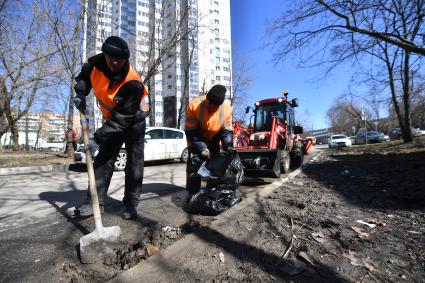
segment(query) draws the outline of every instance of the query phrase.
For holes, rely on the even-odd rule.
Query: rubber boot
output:
[[[137,217],[137,212],[136,208],[135,208],[132,206],[125,206],[124,212],[123,214],[123,218],[127,220],[132,219],[138,218]]]

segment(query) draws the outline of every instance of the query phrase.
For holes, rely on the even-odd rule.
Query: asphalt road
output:
[[[55,172],[0,176],[0,282],[33,282],[46,280],[47,272],[54,276],[54,269],[63,262],[77,259],[76,246],[83,235],[92,231],[93,225],[89,219],[81,223],[74,220],[74,208],[79,206],[85,199],[87,187],[87,173],[82,170],[59,173]],[[182,202],[186,193],[184,189],[185,183],[185,165],[178,162],[146,163],[144,174],[144,181],[143,192],[138,210],[144,221],[180,226],[189,220],[190,216],[181,209]],[[103,218],[106,227],[118,225],[122,228],[123,233],[139,231],[141,225],[135,221],[125,221],[121,219],[121,201],[124,189],[124,172],[114,172],[106,203],[106,211]],[[239,189],[239,194],[242,198],[270,184],[276,179],[248,179]]]

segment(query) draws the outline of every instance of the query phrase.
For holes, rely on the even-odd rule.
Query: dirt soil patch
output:
[[[425,148],[422,140],[409,144],[391,143],[361,146],[338,150],[325,150],[317,159],[306,164],[301,174],[249,208],[229,223],[226,234],[232,237],[227,239],[222,235],[208,236],[212,246],[204,251],[205,259],[200,259],[194,265],[195,259],[187,259],[186,270],[190,270],[190,274],[205,274],[196,280],[214,279],[235,281],[323,282],[425,282]],[[177,274],[177,281],[191,280],[190,276]],[[218,270],[214,277],[208,277],[208,270]]]
[[[303,172],[270,194],[264,199],[259,198],[254,205],[248,207],[241,213],[229,221],[225,231],[218,232],[202,224],[189,230],[209,243],[206,249],[191,256],[185,255],[184,263],[172,271],[175,282],[229,281],[260,282],[268,281],[294,282],[425,282],[425,148],[422,140],[410,144],[395,142],[332,150],[325,149],[317,159],[304,165]]]
[[[28,152],[22,151],[15,152],[7,151],[0,151],[0,168],[22,167],[33,166],[50,165],[54,165],[73,164],[73,158],[68,158],[66,154],[55,152],[36,152],[32,151]]]

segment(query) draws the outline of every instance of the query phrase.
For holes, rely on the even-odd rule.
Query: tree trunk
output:
[[[146,80],[145,83],[147,85],[149,92],[148,96],[149,104],[149,124],[151,127],[155,127],[155,91],[151,91],[151,83],[150,79],[148,80]]]
[[[71,134],[66,134],[66,138],[65,153],[69,158],[73,157],[74,153],[73,141],[72,132],[73,127],[74,105],[74,98],[75,92],[74,88],[75,80],[75,73],[72,72],[71,74],[70,95],[68,113],[69,113],[67,121],[66,133],[68,133],[68,130],[71,129]]]
[[[28,151],[30,150],[29,139],[29,119],[28,115],[29,115],[27,111],[25,118],[25,151],[29,152]]]
[[[10,104],[5,104],[5,113],[8,125],[11,135],[10,139],[12,144],[12,150],[14,151],[18,151],[19,149],[19,135],[18,130],[16,126],[16,123],[12,115],[11,109],[10,108]]]
[[[402,130],[402,137],[405,143],[406,142],[410,142],[414,139],[413,138],[411,130],[410,111],[410,87],[409,89],[410,81],[410,74],[409,70],[410,58],[410,52],[406,51],[405,54],[404,60],[403,77],[403,92],[404,122],[404,133]]]

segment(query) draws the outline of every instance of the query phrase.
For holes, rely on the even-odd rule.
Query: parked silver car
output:
[[[390,140],[390,137],[389,136],[379,132],[375,131],[369,131],[366,135],[365,132],[361,132],[357,133],[355,141],[356,144],[364,144],[366,140],[366,136],[367,136],[367,143],[372,143],[388,141]]]

